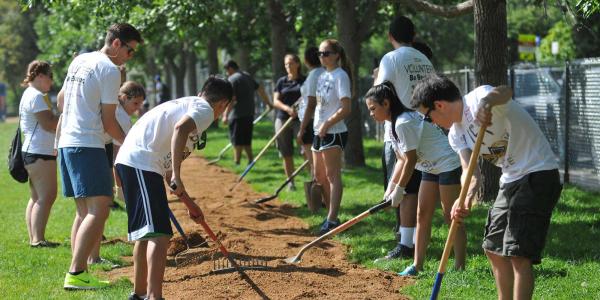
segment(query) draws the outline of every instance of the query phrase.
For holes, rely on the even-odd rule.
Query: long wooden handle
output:
[[[255,162],[265,153],[268,148],[276,139],[286,129],[291,123],[291,122],[295,119],[290,117],[269,141],[263,148],[255,158],[253,161],[254,162]]]

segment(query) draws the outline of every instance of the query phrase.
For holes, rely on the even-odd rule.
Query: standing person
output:
[[[116,168],[123,185],[123,190],[127,205],[128,221],[128,239],[135,241],[134,254],[134,291],[128,299],[162,299],[162,288],[168,243],[172,234],[167,197],[164,181],[168,184],[175,183],[176,189],[171,193],[180,195],[186,191],[180,173],[182,161],[189,156],[200,136],[225,109],[232,99],[233,91],[231,84],[227,80],[211,77],[206,82],[198,97],[186,97],[170,101],[151,110],[136,122],[124,142],[116,159]],[[193,201],[185,204],[194,208],[188,212],[193,221],[204,218],[200,209]]]
[[[258,83],[247,73],[241,71],[235,61],[229,60],[224,67],[228,76],[228,79],[232,84],[234,92],[234,100],[223,115],[223,123],[228,124],[231,142],[234,147],[234,162],[239,165],[241,158],[242,150],[245,152],[249,162],[253,161],[253,155],[251,146],[253,130],[254,108],[254,93],[257,92],[265,105],[272,109],[272,105],[262,85]]]
[[[403,16],[398,16],[389,24],[388,39],[395,50],[388,53],[382,58],[378,70],[378,74],[374,82],[375,86],[389,80],[395,88],[396,94],[405,107],[409,108],[413,87],[429,73],[434,71],[432,64],[422,53],[411,47],[415,34],[415,28],[411,20]],[[389,252],[383,259],[393,259],[403,257],[412,257],[414,253],[414,233],[416,225],[417,197],[418,187],[413,190],[406,190],[406,196],[396,211],[397,225],[395,229],[398,242],[395,248]],[[390,179],[396,160],[392,144],[391,123],[387,121],[384,124],[384,146],[382,162],[384,173],[384,187],[387,192]],[[421,173],[417,169],[413,174],[412,182],[421,182]]]
[[[304,64],[308,67],[309,71],[308,75],[301,87],[301,93],[302,99],[298,111],[298,116],[301,121],[300,128],[297,137],[297,143],[302,145],[305,158],[309,161],[311,174],[314,178],[314,171],[311,147],[314,139],[313,119],[316,105],[316,93],[318,78],[325,70],[321,65],[318,54],[318,47],[310,47],[305,50],[304,57]]]
[[[96,242],[101,236],[112,202],[111,168],[107,165],[103,137],[104,131],[121,143],[125,137],[114,115],[118,104],[118,93],[121,80],[121,76],[118,66],[132,58],[137,47],[142,41],[141,35],[132,25],[121,23],[112,25],[108,28],[103,48],[98,51],[79,55],[71,62],[62,90],[64,96],[63,113],[61,117],[61,131],[58,146],[64,197],[74,197],[77,208],[71,234],[72,259],[70,268],[65,277],[64,289],[93,289],[107,286],[108,282],[99,280],[87,272],[87,260]]]
[[[434,74],[426,79],[415,88],[413,102],[415,108],[435,123],[450,130],[448,138],[453,149],[459,153],[464,174],[468,166],[468,162],[481,125],[487,126],[480,152],[481,157],[502,168],[499,193],[488,214],[482,246],[491,264],[496,283],[499,299],[532,299],[534,284],[533,265],[541,263],[541,254],[544,247],[552,212],[560,196],[562,188],[559,176],[557,159],[552,151],[549,143],[536,123],[524,109],[511,99],[512,95],[511,88],[504,86],[494,87],[486,85],[478,87],[463,97],[456,86],[446,77]],[[459,206],[456,200],[452,209],[452,218],[461,223],[469,213],[473,197],[479,186],[480,174],[476,170],[464,208]]]
[[[294,54],[287,54],[284,58],[284,65],[287,73],[288,74],[278,79],[274,89],[273,101],[273,105],[276,109],[275,131],[278,132],[289,118],[293,118],[292,122],[277,138],[277,146],[280,154],[283,158],[285,174],[289,179],[294,170],[293,156],[294,152],[294,137],[298,134],[300,127],[300,122],[298,119],[297,114],[293,106],[301,97],[300,89],[305,79],[304,75],[301,72],[301,66],[299,57]],[[296,190],[293,179],[288,186],[288,190]]]
[[[53,113],[51,104],[46,94],[50,91],[52,84],[52,75],[51,66],[47,62],[35,60],[29,64],[25,78],[22,83],[22,87],[27,87],[22,96],[19,107],[20,127],[24,136],[22,151],[25,167],[29,175],[29,184],[31,195],[26,211],[26,220],[29,236],[30,247],[55,247],[59,244],[45,240],[45,231],[51,209],[56,197],[57,189],[56,166],[56,155],[53,148],[58,116]]]
[[[390,121],[392,126],[392,137],[394,150],[398,158],[384,198],[392,201],[392,207],[398,207],[404,196],[404,192],[419,187],[418,198],[416,237],[414,260],[412,264],[399,274],[403,276],[413,276],[422,270],[426,252],[430,240],[433,215],[437,202],[441,202],[445,221],[449,224],[452,205],[459,196],[461,187],[460,183],[461,167],[459,159],[450,146],[446,136],[440,128],[423,119],[417,112],[407,109],[397,97],[394,87],[388,80],[381,84],[373,87],[365,94],[367,108],[374,119],[379,122]],[[459,226],[454,247],[456,269],[464,269],[466,253],[466,234],[464,226]],[[421,182],[411,181],[412,174],[416,169],[422,172]]]
[[[0,82],[0,122],[4,122],[6,118],[6,86],[4,83]]]
[[[314,129],[315,135],[312,147],[315,177],[317,181],[323,188],[324,199],[328,210],[327,218],[322,223],[319,234],[323,235],[341,224],[338,215],[343,193],[343,189],[341,176],[342,154],[347,141],[348,131],[343,119],[351,113],[352,81],[351,66],[343,48],[337,40],[327,39],[320,44],[318,53],[321,63],[326,70],[318,78],[316,94],[317,105],[314,115]]]

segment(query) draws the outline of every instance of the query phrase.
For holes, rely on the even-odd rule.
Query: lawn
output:
[[[5,171],[0,173],[3,208],[0,212],[3,226],[0,232],[0,295],[4,298],[18,299],[25,298],[47,299],[51,298],[70,299],[121,299],[132,290],[130,281],[122,280],[112,287],[100,292],[67,292],[62,289],[62,282],[70,261],[69,234],[75,207],[71,200],[59,196],[53,208],[46,235],[49,240],[62,242],[61,246],[55,249],[33,249],[28,246],[24,215],[28,194],[28,186],[14,182]],[[553,217],[543,264],[536,268],[537,282],[534,299],[600,299],[600,280],[596,275],[600,268],[600,195],[569,187],[564,192]],[[477,207],[467,222],[469,259],[466,271],[462,272],[450,271],[446,274],[440,295],[440,299],[495,299],[495,290],[489,265],[480,247],[486,213],[486,207]],[[349,246],[348,255],[349,259],[369,267],[398,272],[411,263],[408,260],[374,264],[373,260],[385,254],[395,243],[392,231],[394,219],[389,210],[367,218],[336,238]],[[380,143],[373,140],[365,140],[366,168],[343,169],[344,193],[340,218],[344,221],[353,217],[379,202],[383,193],[380,165]],[[428,298],[447,232],[438,209],[434,222],[433,236],[424,271],[418,277],[415,285],[405,287],[401,292],[417,299]],[[257,190],[270,194],[285,180],[282,165],[275,148],[270,148],[245,179]],[[296,213],[313,227],[314,231],[326,214],[324,210],[315,215],[306,210],[301,183],[308,178],[304,172],[297,181],[298,191],[290,192],[284,189],[280,194],[280,199],[299,206]],[[225,128],[209,130],[207,148],[200,153],[211,160],[228,143]],[[112,211],[106,231],[107,238],[125,237],[126,233],[126,214],[122,211]],[[102,256],[117,261],[122,256],[131,255],[131,248],[128,244],[118,243],[102,247]],[[272,134],[271,122],[262,122],[255,130],[254,150],[256,154]],[[0,128],[0,155],[6,157],[9,143],[16,125],[3,123]],[[243,171],[246,161],[240,166],[233,165],[230,150],[219,164],[239,174]],[[103,277],[101,269],[107,266],[99,266],[91,270]],[[2,168],[6,170],[6,160],[2,159]],[[300,158],[296,157],[296,166],[300,163]]]

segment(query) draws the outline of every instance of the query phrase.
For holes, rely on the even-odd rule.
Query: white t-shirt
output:
[[[316,92],[318,80],[319,76],[326,70],[322,67],[318,67],[313,69],[309,72],[307,77],[301,86],[301,99],[298,110],[298,115],[300,120],[304,119],[304,115],[308,104],[308,96],[316,97]]]
[[[58,147],[81,147],[104,148],[104,130],[101,118],[101,104],[113,104],[118,105],[118,94],[121,77],[118,67],[104,54],[100,52],[93,52],[78,55],[70,65],[63,87],[64,93],[64,105],[61,126],[61,132]]]
[[[557,169],[558,165],[556,157],[552,151],[549,143],[536,123],[524,109],[514,101],[510,100],[507,104],[492,107],[492,125],[487,128],[480,151],[481,157],[502,168],[501,184],[515,181],[527,174],[538,171]],[[463,113],[461,122],[452,124],[448,138],[452,147],[457,153],[463,149],[473,149],[480,126],[475,123],[475,115],[482,99],[494,88],[490,86],[480,86],[463,97]]]
[[[318,80],[316,94],[317,104],[315,112],[314,125],[313,127],[316,135],[321,125],[342,107],[341,98],[351,98],[350,80],[348,74],[341,68],[339,67],[330,72],[325,70],[319,77]],[[327,132],[329,134],[339,133],[348,131],[343,119],[329,128]]]
[[[195,142],[199,140],[199,135],[208,128],[214,119],[214,112],[210,104],[200,97],[190,96],[166,102],[144,114],[133,126],[126,137],[115,160],[115,164],[121,164],[143,170],[154,172],[164,176],[172,167],[171,141],[176,123],[185,116],[192,118],[196,125],[196,130],[190,134],[185,147],[186,158],[193,150]]]
[[[397,94],[404,106],[410,109],[413,90],[417,83],[426,77],[430,73],[435,71],[431,63],[423,53],[411,47],[404,46],[387,53],[381,60],[378,71],[378,75],[374,84],[380,84],[385,81],[390,81],[394,86]],[[391,141],[391,123],[387,121],[384,124],[384,141]]]
[[[116,114],[116,118],[121,128],[126,135],[127,135],[130,130],[132,126],[131,118],[127,113],[121,104],[117,106]],[[121,146],[121,144],[117,141],[113,139],[112,141],[114,145]]]
[[[444,172],[448,172],[460,167],[460,161],[458,156],[449,145],[447,137],[440,128],[428,122],[423,121],[419,114],[411,111],[412,112],[405,112],[396,118],[395,128],[398,139],[392,137],[392,144],[395,150],[401,153],[416,150],[417,158],[417,162],[415,167],[417,170],[437,175]]]
[[[33,87],[28,87],[24,92],[22,96],[19,108],[20,121],[20,125],[24,138],[22,147],[22,151],[30,153],[48,155],[54,155],[54,145],[55,133],[47,131],[39,124],[35,115],[36,113],[48,110],[53,110],[48,105],[44,99],[44,95],[38,90]]]

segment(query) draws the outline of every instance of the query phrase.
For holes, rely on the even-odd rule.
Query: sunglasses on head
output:
[[[333,54],[336,54],[336,52],[332,51],[319,51],[318,54],[319,57],[327,57]]]

